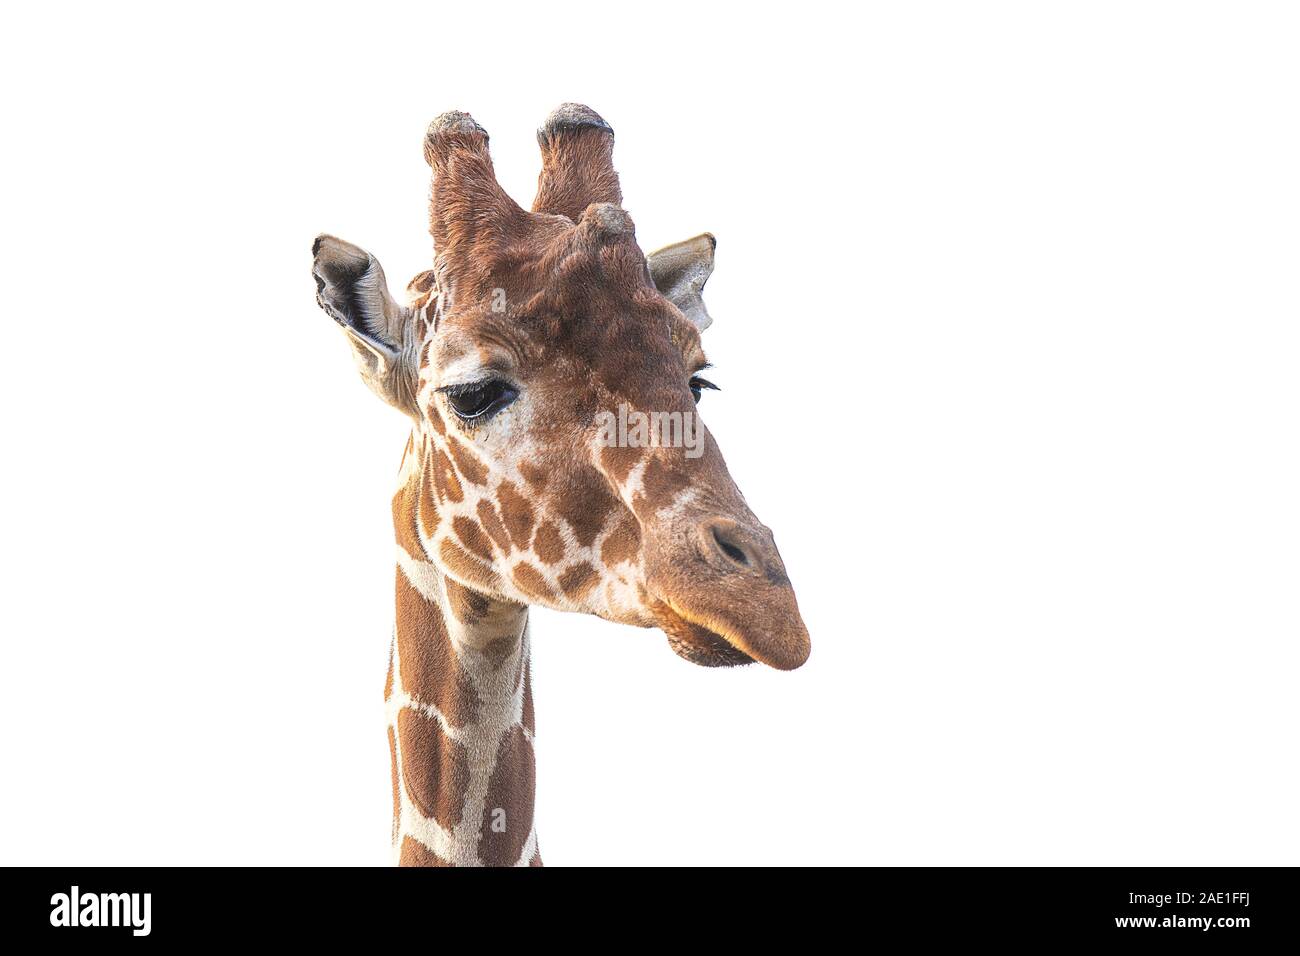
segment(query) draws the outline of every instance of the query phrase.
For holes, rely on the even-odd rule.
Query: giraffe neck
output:
[[[396,588],[397,617],[386,692],[389,740],[393,763],[394,851],[401,865],[541,865],[533,822],[535,769],[527,607],[496,601],[461,587],[427,562],[416,560],[399,546]]]

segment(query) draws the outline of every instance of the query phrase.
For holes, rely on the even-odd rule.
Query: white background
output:
[[[702,409],[752,507],[776,533],[813,638],[813,657],[800,672],[698,670],[672,655],[660,633],[535,611],[540,846],[547,863],[1294,864],[1300,861],[1296,751],[1300,454],[1297,450],[1300,219],[1299,36],[1294,16],[1268,4],[704,5],[336,4],[15,6],[3,32],[4,455],[0,862],[66,864],[387,863],[391,787],[381,698],[391,619],[393,552],[389,502],[407,426],[360,384],[341,333],[314,304],[310,240],[328,230],[379,255],[395,288],[430,263],[422,130],[437,112],[466,108],[490,131],[500,181],[527,205],[539,168],[533,128],[560,101],[588,102],[614,125],[626,204],[646,249],[710,229],[720,238],[707,345],[722,389]]]

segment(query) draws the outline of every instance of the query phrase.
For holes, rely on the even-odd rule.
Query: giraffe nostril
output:
[[[748,558],[743,550],[729,542],[715,529],[714,534],[715,540],[722,551],[733,561],[744,566],[748,566],[749,562]]]
[[[752,567],[753,562],[750,552],[737,528],[730,522],[715,519],[707,524],[706,539],[711,541],[716,550],[731,562],[744,568]]]

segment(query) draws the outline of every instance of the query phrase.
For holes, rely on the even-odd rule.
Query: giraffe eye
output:
[[[438,390],[445,394],[448,402],[455,414],[466,422],[482,422],[490,418],[513,401],[518,395],[518,390],[507,383],[499,380],[488,380],[460,385],[447,386]]]
[[[695,401],[697,404],[701,399],[703,390],[720,390],[718,386],[698,375],[690,377],[689,386]]]

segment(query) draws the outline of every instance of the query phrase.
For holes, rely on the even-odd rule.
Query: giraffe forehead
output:
[[[496,371],[506,374],[526,364],[528,354],[536,349],[531,345],[526,329],[500,318],[469,314],[450,316],[429,338],[422,361],[422,374],[444,384],[453,383],[480,370]]]
[[[444,377],[455,370],[473,367],[521,371],[611,368],[611,372],[627,375],[643,370],[653,372],[676,367],[679,362],[693,369],[707,363],[698,330],[666,301],[661,308],[619,310],[600,315],[554,310],[541,315],[512,316],[508,319],[468,320],[434,337],[432,353],[436,370]]]
[[[588,368],[610,362],[622,374],[642,368],[657,369],[675,366],[677,358],[693,368],[705,363],[698,329],[652,285],[641,250],[632,242],[595,250],[559,241],[556,254],[513,263],[509,275],[501,276],[502,287],[476,291],[475,298],[448,312],[431,333],[422,360],[439,380],[447,381],[454,370],[481,368],[530,372],[529,365],[553,369],[557,359],[567,360],[571,367]]]

